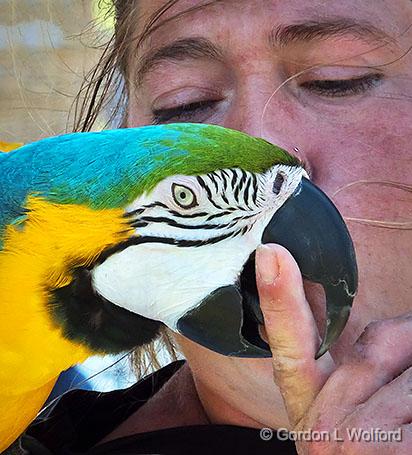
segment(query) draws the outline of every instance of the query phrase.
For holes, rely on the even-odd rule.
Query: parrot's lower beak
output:
[[[350,313],[350,309],[357,290],[357,267],[355,253],[351,238],[343,219],[333,204],[324,193],[304,177],[301,183],[294,193],[274,215],[263,233],[262,243],[277,243],[289,250],[297,262],[304,277],[323,286],[326,298],[326,331],[316,356],[318,358],[325,353],[342,332]],[[254,267],[254,254],[252,254],[245,266],[240,279],[240,286],[229,286],[218,289],[192,310],[179,320],[177,330],[190,339],[212,350],[225,355],[241,357],[271,357],[269,346],[260,338],[259,325],[264,323],[260,309]]]

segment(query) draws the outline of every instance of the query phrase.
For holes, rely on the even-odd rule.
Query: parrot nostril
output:
[[[280,191],[285,179],[283,174],[282,173],[278,173],[274,181],[272,190],[274,194],[278,195]]]

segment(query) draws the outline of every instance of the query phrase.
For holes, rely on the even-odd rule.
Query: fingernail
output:
[[[256,256],[256,272],[259,277],[264,283],[268,285],[273,284],[278,276],[279,272],[278,262],[277,259],[277,255],[273,247],[266,245],[261,245],[257,247]]]

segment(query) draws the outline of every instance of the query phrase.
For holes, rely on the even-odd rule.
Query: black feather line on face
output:
[[[220,195],[222,199],[225,203],[229,205],[229,201],[226,196],[225,193],[221,193],[221,195]]]
[[[242,175],[237,186],[236,187],[234,191],[234,195],[235,199],[238,203],[241,203],[240,199],[239,201],[239,196],[241,189],[242,191],[243,186],[247,179],[247,173],[242,169],[240,170]]]
[[[234,169],[230,169],[233,175],[232,177],[231,184],[232,188],[235,188],[235,185],[238,178],[236,171]]]
[[[208,200],[217,208],[221,210],[225,210],[222,207],[217,204],[216,203],[213,199],[210,189],[208,186],[200,176],[197,176],[197,180],[200,185],[206,192]]]
[[[164,237],[150,236],[131,237],[131,238],[121,243],[102,252],[95,261],[94,266],[101,264],[107,259],[114,254],[122,251],[131,246],[149,243],[156,243],[172,245],[185,248],[198,247],[217,243],[221,241],[238,235],[242,232],[240,228],[239,230],[202,240],[192,240],[168,238]]]
[[[229,215],[231,214],[233,210],[224,210],[226,211],[216,214],[209,215],[206,221],[209,221],[214,219],[219,218],[223,216]]]
[[[186,218],[190,219],[191,218],[204,217],[208,215],[208,213],[206,212],[201,212],[189,214],[180,213],[180,212],[174,210],[168,209],[168,213],[176,217],[182,218]]]
[[[250,206],[249,205],[249,196],[251,184],[251,179],[250,176],[247,180],[244,192],[244,202],[247,207],[251,210]]]
[[[225,170],[221,170],[221,177],[223,181],[223,188],[225,192],[227,190],[227,186],[228,182],[227,179],[229,179],[229,175],[228,174]]]
[[[146,216],[138,219],[130,224],[134,227],[138,227],[137,225],[143,222],[149,223],[156,224],[164,223],[170,226],[183,229],[222,229],[227,228],[231,225],[230,223],[222,224],[207,224],[191,225],[187,225],[179,223],[172,219],[164,217],[155,217],[157,216],[151,217]]]
[[[253,172],[252,176],[253,184],[252,182],[253,188],[252,195],[252,199],[255,206],[257,205],[258,188],[258,184],[256,175]]]
[[[213,172],[208,174],[207,175],[212,182],[213,182],[215,189],[215,190],[217,193],[219,189],[218,184],[215,177],[217,175]]]

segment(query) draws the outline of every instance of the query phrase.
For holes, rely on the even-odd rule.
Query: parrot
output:
[[[259,325],[263,324],[254,269],[256,248],[262,243],[276,242],[288,248],[298,262],[303,276],[323,286],[326,298],[326,330],[317,356],[322,355],[339,336],[345,326],[357,289],[357,268],[355,250],[348,230],[338,210],[323,192],[310,181],[302,163],[297,157],[263,139],[216,125],[176,123],[61,135],[40,140],[0,155],[0,452],[11,445],[38,414],[61,372],[93,355],[125,352],[154,340],[163,325],[205,347],[225,356],[265,358],[271,356],[269,346],[260,338]]]
[[[6,153],[16,149],[22,146],[23,144],[24,143],[16,142],[9,142],[1,141],[0,139],[0,153],[2,152]]]

